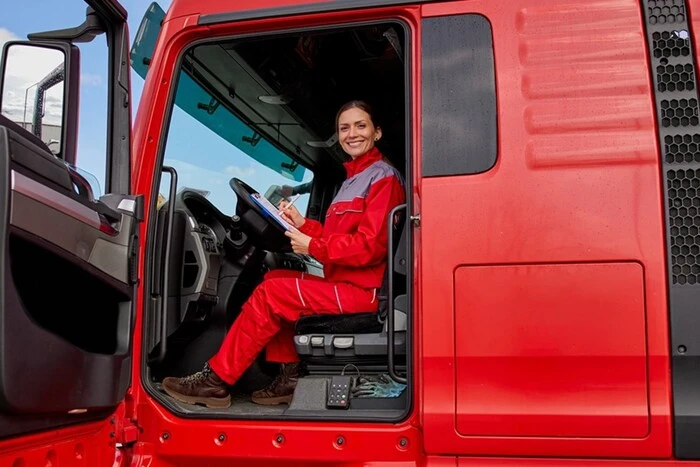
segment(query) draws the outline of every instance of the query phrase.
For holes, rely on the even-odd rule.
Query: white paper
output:
[[[287,221],[282,218],[278,209],[264,197],[257,193],[251,194],[251,198],[266,212],[282,226],[286,230],[291,230],[292,226]]]

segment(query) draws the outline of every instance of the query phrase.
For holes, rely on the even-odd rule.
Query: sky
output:
[[[106,127],[106,115],[104,111],[107,100],[107,87],[106,76],[107,72],[106,47],[104,36],[98,36],[93,42],[79,45],[81,52],[81,114],[79,130],[79,140],[78,163],[79,167],[93,174],[100,180],[104,180],[104,161],[97,154],[104,154]],[[0,45],[9,40],[25,40],[28,33],[76,26],[83,21],[87,4],[81,0],[26,0],[19,2],[12,0],[0,0]],[[130,37],[132,41],[140,23],[141,19],[151,2],[146,0],[121,0],[120,3],[128,10],[128,22]],[[44,52],[43,57],[36,54],[25,56],[24,78],[28,78],[28,82],[50,68],[43,59],[48,55]],[[49,95],[50,106],[47,110],[47,120],[50,124],[56,121],[56,102],[60,110],[60,94],[61,88],[57,87]],[[132,108],[134,113],[143,85],[143,80],[132,71]],[[19,96],[21,103],[19,111],[23,112],[25,93],[22,88]],[[158,2],[165,10],[170,5],[170,0],[159,0]],[[28,95],[30,110],[33,97],[31,88]],[[3,112],[7,114],[7,107],[3,105]],[[16,82],[22,76],[14,76]]]
[[[234,214],[235,200],[227,182],[233,175],[241,178],[263,194],[272,185],[294,184],[279,174],[260,164],[209,130],[177,107],[173,114],[166,149],[166,164],[177,168],[179,176],[178,187],[188,186],[209,191],[209,199],[226,214]],[[99,36],[89,44],[77,44],[81,50],[81,73],[80,112],[77,165],[82,170],[93,175],[98,185],[98,193],[104,192],[107,79],[106,45],[104,36]],[[0,0],[0,47],[8,40],[25,40],[28,33],[78,26],[84,19],[86,4],[83,0]],[[13,66],[13,76],[7,76],[3,100],[2,112],[14,120],[24,120],[28,108],[30,116],[33,99],[33,85],[63,60],[43,50],[30,54],[26,49],[8,58],[8,68],[11,59],[22,66]],[[119,0],[127,10],[130,41],[132,43],[143,16],[152,1],[143,0]],[[62,89],[57,86],[48,93],[45,111],[45,123],[60,123]],[[136,115],[144,80],[132,70],[131,76],[132,94],[132,119]],[[158,4],[166,11],[170,4],[170,0],[158,0]],[[306,207],[306,195],[295,204],[302,210]],[[303,181],[310,180],[312,175],[308,170]],[[161,183],[161,193],[167,193],[166,185]]]

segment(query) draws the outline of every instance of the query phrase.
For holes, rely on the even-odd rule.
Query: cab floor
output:
[[[225,409],[218,408],[213,409],[198,405],[185,404],[168,397],[171,402],[178,406],[181,411],[192,414],[198,413],[205,414],[224,414],[238,418],[253,416],[257,417],[274,416],[282,415],[289,405],[284,404],[276,406],[266,406],[255,404],[250,400],[250,396],[238,395],[232,395],[232,403],[230,407]]]
[[[232,402],[230,407],[225,409],[221,408],[208,408],[202,405],[195,405],[183,403],[167,395],[162,389],[161,385],[158,383],[157,388],[163,398],[175,411],[191,415],[199,414],[209,416],[213,415],[236,418],[258,417],[281,416],[288,407],[288,405],[284,404],[276,406],[265,406],[252,403],[250,395],[236,394],[232,394]]]
[[[315,408],[310,407],[289,411],[290,406],[286,404],[274,406],[266,406],[255,404],[251,401],[250,395],[236,393],[232,394],[232,405],[228,408],[210,408],[200,405],[193,405],[180,402],[167,395],[159,384],[156,385],[161,402],[172,411],[187,417],[200,418],[233,419],[297,419],[320,418],[327,420],[358,420],[395,421],[401,419],[405,414],[405,406],[401,408],[391,407],[389,399],[377,399],[371,408],[352,408],[348,410],[336,410],[317,407]]]

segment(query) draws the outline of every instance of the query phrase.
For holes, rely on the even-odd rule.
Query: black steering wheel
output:
[[[229,181],[229,185],[236,195],[238,200],[236,207],[236,213],[253,232],[265,249],[276,251],[291,251],[290,241],[284,234],[286,230],[273,218],[268,214],[252,199],[251,194],[260,194],[246,183],[237,178],[233,178]]]

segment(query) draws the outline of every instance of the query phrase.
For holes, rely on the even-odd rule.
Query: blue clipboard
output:
[[[291,230],[291,225],[281,218],[279,211],[275,206],[270,203],[267,199],[256,193],[250,195],[251,199],[256,203],[267,216],[275,220],[280,226],[286,230]]]

